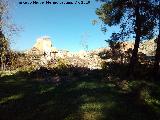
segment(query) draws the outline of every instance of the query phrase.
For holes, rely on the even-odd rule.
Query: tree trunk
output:
[[[3,62],[4,62],[2,57],[3,51],[3,39],[5,38],[3,33],[2,30],[2,26],[0,24],[0,68],[2,71],[4,67]],[[2,20],[2,16],[0,16],[0,23]]]
[[[157,40],[156,39],[157,45],[155,57],[154,69],[153,70],[154,74],[152,75],[154,75],[154,79],[157,80],[158,80],[158,73],[159,69],[160,57],[160,19],[159,22],[159,34]]]
[[[131,58],[130,59],[129,72],[130,76],[134,71],[135,65],[137,64],[138,60],[138,50],[140,42],[141,32],[141,22],[140,17],[139,6],[138,1],[135,7],[135,34],[136,34],[134,47]]]
[[[3,65],[2,54],[2,50],[3,44],[2,46],[3,41],[2,43],[3,36],[3,33],[2,32],[0,28],[0,67],[2,71]]]

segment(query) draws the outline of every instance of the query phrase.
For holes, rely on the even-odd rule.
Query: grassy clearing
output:
[[[142,99],[146,99],[143,101],[137,102],[139,98],[135,98],[137,97],[134,91],[127,89],[124,90],[117,86],[116,82],[110,81],[105,82],[97,77],[93,77],[93,75],[76,77],[78,78],[75,81],[62,83],[58,86],[54,84],[35,81],[27,77],[23,76],[10,75],[5,77],[1,78],[0,83],[0,120],[160,120],[160,104],[159,97],[160,89],[159,85],[147,83],[150,87],[151,92],[148,93],[147,89],[142,90],[141,92]],[[129,88],[133,87],[138,85],[140,83],[137,81],[132,81],[127,84]]]

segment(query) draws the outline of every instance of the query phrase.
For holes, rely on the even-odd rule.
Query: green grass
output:
[[[35,81],[31,78],[11,75],[1,78],[0,83],[0,120],[160,120],[160,108],[159,99],[157,96],[159,87],[152,88],[157,91],[152,101],[148,99],[149,104],[137,104],[132,97],[126,92],[116,87],[115,83],[109,82],[103,82],[99,79],[91,76],[79,77],[76,81],[63,83],[58,86],[54,84]]]

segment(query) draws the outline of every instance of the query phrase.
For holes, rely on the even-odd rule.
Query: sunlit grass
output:
[[[0,99],[0,104],[6,103],[7,102],[16,100],[21,98],[25,95],[21,94],[16,94],[18,95],[14,95]]]
[[[104,119],[104,117],[103,113],[99,112],[95,112],[91,111],[89,112],[84,112],[83,114],[83,118],[82,116],[83,120],[99,120]]]
[[[13,71],[8,70],[6,71],[0,71],[0,77],[8,76],[13,75],[17,73],[17,70],[11,70]]]
[[[40,90],[40,92],[38,93],[43,94],[54,90],[56,88],[54,86],[49,88],[43,87],[41,85]]]

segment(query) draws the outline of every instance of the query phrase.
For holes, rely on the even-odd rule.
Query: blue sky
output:
[[[18,33],[18,35],[14,37],[14,44],[11,44],[12,49],[19,50],[26,50],[32,48],[32,47],[35,43],[37,38],[43,36],[49,36],[52,38],[53,46],[59,49],[63,49],[71,51],[77,51],[85,49],[82,46],[81,41],[86,41],[88,45],[88,49],[90,50],[106,46],[106,42],[103,40],[108,39],[112,32],[116,31],[116,27],[110,28],[109,28],[105,35],[100,29],[101,23],[100,19],[99,23],[94,26],[91,21],[95,19],[98,20],[98,18],[96,14],[95,13],[96,8],[100,7],[100,3],[93,0],[90,1],[90,4],[82,5],[83,4],[64,5],[60,4],[56,5],[45,5],[47,4],[39,5],[29,5],[19,4],[19,1],[26,1],[24,0],[15,0],[14,7],[15,5],[12,15],[13,20],[17,25],[22,27],[23,29],[22,31]],[[57,1],[58,2],[62,1],[63,2],[69,1],[70,0],[58,0]],[[44,0],[36,0],[39,2],[46,1]],[[34,1],[32,0],[25,0],[28,2]],[[77,0],[71,0],[70,1],[75,2]],[[55,1],[57,0],[51,0],[49,1]],[[83,2],[87,1],[89,0],[83,0],[85,1]]]

